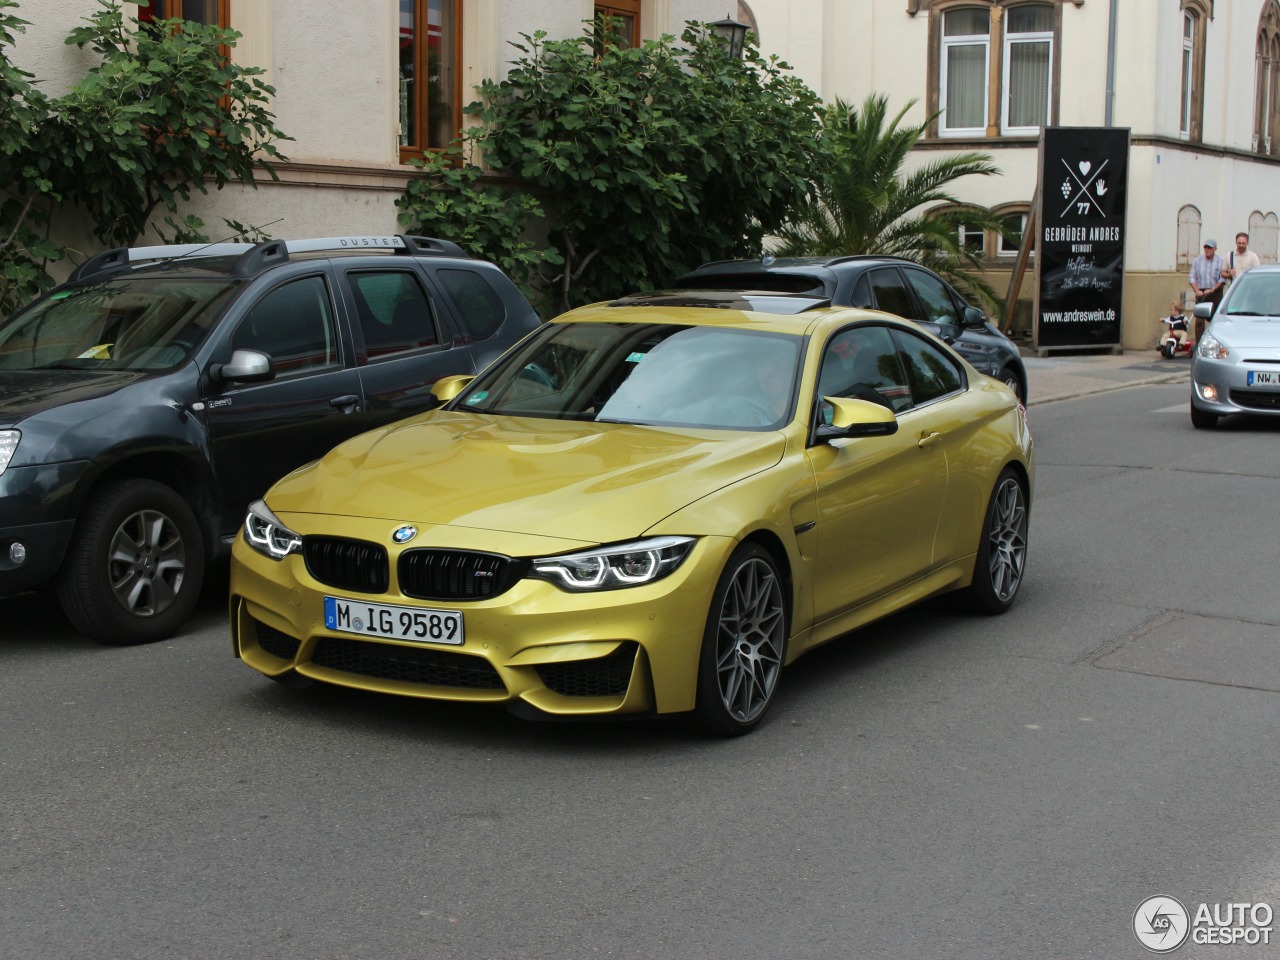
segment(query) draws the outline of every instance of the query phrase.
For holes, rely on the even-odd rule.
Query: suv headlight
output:
[[[21,435],[18,430],[2,430],[0,434],[0,475],[3,475],[15,452]]]
[[[532,560],[533,577],[546,580],[567,591],[580,592],[626,588],[654,582],[672,573],[689,554],[695,541],[692,537],[665,536],[582,552]]]
[[[1229,355],[1228,348],[1211,335],[1206,333],[1197,344],[1197,352],[1200,357],[1208,359],[1226,359]]]
[[[301,548],[301,536],[286,527],[270,510],[263,501],[259,500],[249,506],[244,525],[244,536],[245,542],[262,554],[276,560],[280,560]]]

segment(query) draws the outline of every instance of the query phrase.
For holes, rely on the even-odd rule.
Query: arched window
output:
[[[1207,0],[1182,0],[1181,84],[1179,106],[1179,134],[1181,138],[1197,142],[1203,140],[1203,97],[1205,68],[1206,22],[1212,12]]]
[[[758,43],[759,39],[759,29],[757,20],[753,12],[748,4],[745,0],[739,0],[737,7],[737,20],[747,25],[750,33],[754,34]]]
[[[1255,112],[1252,144],[1254,152],[1270,156],[1280,151],[1280,4],[1275,0],[1266,0],[1260,16],[1255,51]]]
[[[1201,227],[1201,213],[1194,205],[1185,205],[1178,211],[1177,240],[1177,266],[1181,268],[1189,268],[1192,262],[1199,254]]]
[[[1249,218],[1249,248],[1257,254],[1262,263],[1277,263],[1278,244],[1280,246],[1280,220],[1274,212],[1264,214],[1256,210]]]

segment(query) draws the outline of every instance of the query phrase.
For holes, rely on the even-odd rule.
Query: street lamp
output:
[[[728,44],[730,56],[735,59],[741,59],[746,34],[748,30],[748,25],[736,21],[726,16],[726,18],[709,24],[713,33]]]

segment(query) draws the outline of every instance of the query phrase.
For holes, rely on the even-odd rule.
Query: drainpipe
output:
[[[1113,124],[1114,92],[1116,57],[1116,48],[1117,14],[1118,0],[1110,0],[1107,57],[1105,102],[1105,126],[1110,128]]]

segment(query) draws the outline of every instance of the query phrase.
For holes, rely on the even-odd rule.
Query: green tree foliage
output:
[[[996,317],[1004,308],[996,292],[976,272],[981,269],[980,257],[960,244],[959,224],[1006,233],[1002,220],[983,207],[961,203],[951,191],[956,180],[969,175],[988,176],[1000,173],[988,154],[969,152],[949,155],[924,163],[908,174],[903,171],[908,155],[926,131],[928,121],[916,126],[903,121],[914,100],[890,119],[887,97],[872,93],[859,108],[838,99],[824,114],[822,134],[825,162],[817,178],[817,199],[797,207],[794,218],[777,232],[781,242],[774,252],[780,256],[829,256],[851,254],[886,254],[911,258],[933,269],[978,299]],[[933,213],[921,209],[942,204],[948,205],[944,211]]]
[[[232,64],[226,52],[240,36],[236,32],[188,21],[170,20],[144,26],[125,16],[119,0],[97,0],[97,10],[69,33],[66,43],[95,52],[98,62],[63,96],[50,99],[30,84],[31,77],[0,58],[0,157],[4,203],[0,213],[0,242],[11,236],[13,243],[0,249],[0,269],[5,282],[0,303],[21,303],[49,283],[41,262],[57,252],[54,245],[22,243],[20,238],[33,236],[56,203],[71,204],[89,213],[96,234],[104,244],[127,245],[141,238],[152,215],[163,210],[172,235],[157,231],[165,241],[203,239],[198,218],[173,219],[192,194],[236,182],[252,183],[259,168],[275,176],[269,161],[279,156],[275,143],[289,138],[276,128],[268,105],[275,90],[260,80],[261,69]],[[8,48],[22,23],[13,13],[17,0],[0,0],[0,42]]]
[[[782,225],[789,210],[807,196],[815,159],[819,98],[775,58],[765,59],[749,44],[742,60],[729,57],[726,45],[704,26],[690,23],[679,41],[669,35],[631,48],[598,36],[592,24],[579,39],[548,40],[544,32],[526,35],[506,80],[481,83],[481,100],[466,109],[484,124],[467,132],[492,166],[513,176],[547,204],[554,227],[550,238],[563,256],[563,270],[551,280],[559,308],[669,283],[681,273],[706,260],[760,255],[764,235]],[[421,208],[417,201],[405,207],[405,216]]]
[[[474,255],[492,261],[517,283],[531,300],[537,301],[541,293],[536,285],[544,267],[553,267],[564,262],[558,251],[540,246],[528,238],[525,231],[530,221],[543,217],[543,208],[533,195],[481,183],[481,168],[463,161],[461,148],[446,152],[428,154],[413,163],[424,171],[427,176],[410,181],[405,194],[397,200],[401,220],[412,233],[423,233],[452,240]]]

